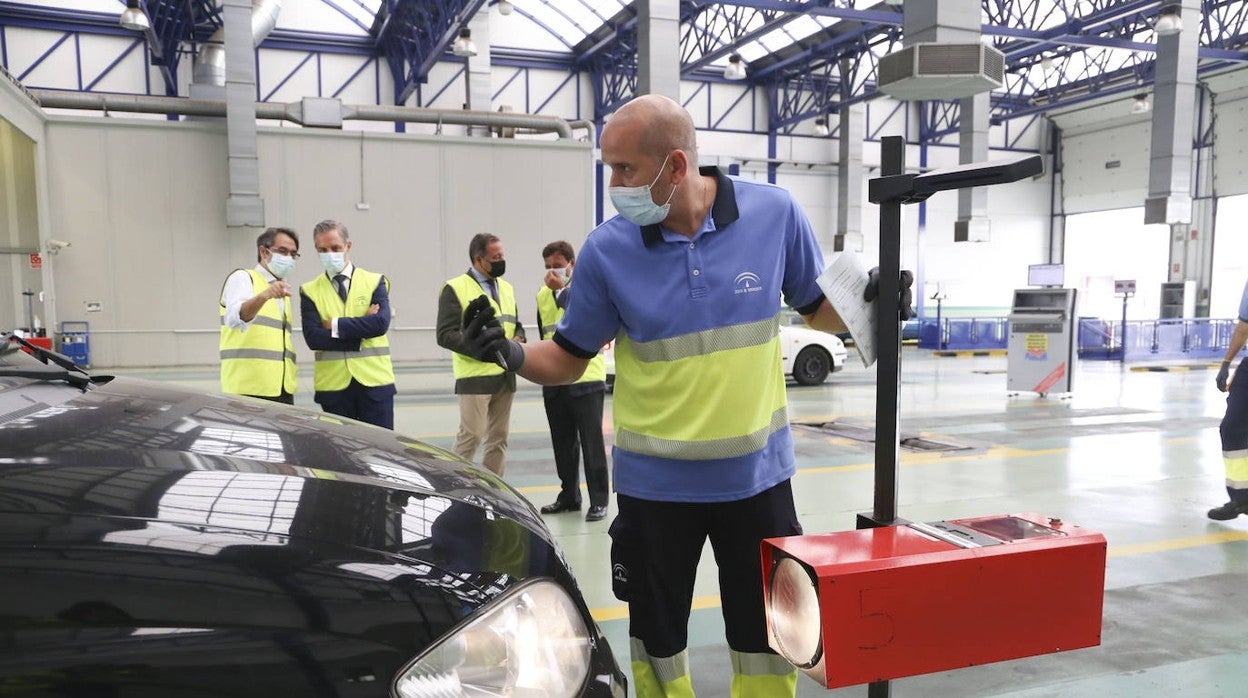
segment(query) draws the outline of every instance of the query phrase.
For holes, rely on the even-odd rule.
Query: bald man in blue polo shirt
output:
[[[813,327],[833,333],[845,327],[815,281],[825,264],[807,218],[789,193],[773,185],[728,177],[714,167],[698,168],[694,125],[688,113],[670,98],[649,94],[629,102],[614,115],[601,134],[602,159],[611,169],[609,195],[619,214],[590,233],[577,263],[577,292],[551,339],[524,347],[503,340],[489,309],[468,308],[463,332],[483,358],[498,352],[508,368],[541,385],[572,382],[606,341],[616,340],[614,479],[619,512],[611,525],[613,590],[629,606],[633,685],[638,696],[693,696],[687,653],[687,631],[698,559],[709,537],[719,566],[720,594],[733,669],[731,696],[792,696],[796,689],[796,670],[767,646],[759,547],[762,538],[801,534],[789,481],[797,469],[788,420],[776,316],[782,300],[799,311]]]

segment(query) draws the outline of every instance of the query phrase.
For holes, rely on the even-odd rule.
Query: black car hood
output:
[[[264,647],[324,647],[330,655],[351,644],[350,661],[375,654],[386,658],[365,662],[385,678],[486,604],[529,578],[550,578],[569,590],[577,587],[560,552],[530,504],[497,477],[439,449],[388,431],[304,409],[123,379],[87,389],[0,376],[0,627],[22,634],[30,653],[12,657],[19,665],[58,655],[34,652],[40,642],[72,656],[81,629],[133,638],[189,629],[177,642],[219,643],[233,652],[267,636]]]
[[[60,468],[142,472],[159,471],[158,479],[205,472],[271,475],[311,482],[336,481],[376,487],[393,492],[396,499],[435,496],[481,508],[549,536],[534,508],[502,479],[444,450],[392,432],[318,411],[245,398],[207,393],[149,381],[119,378],[85,391],[58,384],[29,384],[10,391],[20,379],[0,378],[0,476],[8,478],[16,466],[35,465],[44,473]],[[152,517],[158,515],[150,496],[130,502],[111,497],[106,502],[74,489],[58,505],[66,513],[98,512],[125,516]],[[166,508],[159,511],[161,520],[177,520],[178,508]],[[267,531],[264,523],[237,522],[240,527],[258,526]],[[195,514],[189,523],[202,523]]]

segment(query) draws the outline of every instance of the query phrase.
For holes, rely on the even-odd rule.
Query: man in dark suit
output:
[[[313,241],[325,273],[302,285],[300,290],[303,333],[308,346],[315,352],[314,399],[327,412],[393,429],[393,401],[396,390],[387,334],[391,315],[388,297],[389,283],[385,276],[356,267],[349,260],[351,245],[346,227],[336,221],[324,220],[314,228]]]

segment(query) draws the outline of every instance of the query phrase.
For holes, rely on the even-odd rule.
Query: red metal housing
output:
[[[906,525],[765,540],[761,546],[770,646],[784,654],[775,638],[771,592],[774,569],[784,557],[795,558],[815,581],[821,618],[821,652],[803,671],[829,688],[847,686],[1091,646],[1100,645],[1106,549],[1103,535],[1032,513],[941,522],[954,535],[930,535],[931,525]],[[959,535],[968,539],[969,548],[958,544]]]

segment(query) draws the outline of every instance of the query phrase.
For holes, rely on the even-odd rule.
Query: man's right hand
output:
[[[277,299],[291,296],[291,287],[289,283],[283,280],[277,279],[270,283],[268,289],[269,299]]]
[[[1215,379],[1215,383],[1219,391],[1223,392],[1227,392],[1228,388],[1227,385],[1229,374],[1230,361],[1223,361]]]
[[[465,310],[462,325],[463,344],[465,349],[464,353],[480,361],[497,364],[499,354],[508,351],[508,343],[504,330],[495,315],[493,308],[485,296],[481,295],[471,301]]]

